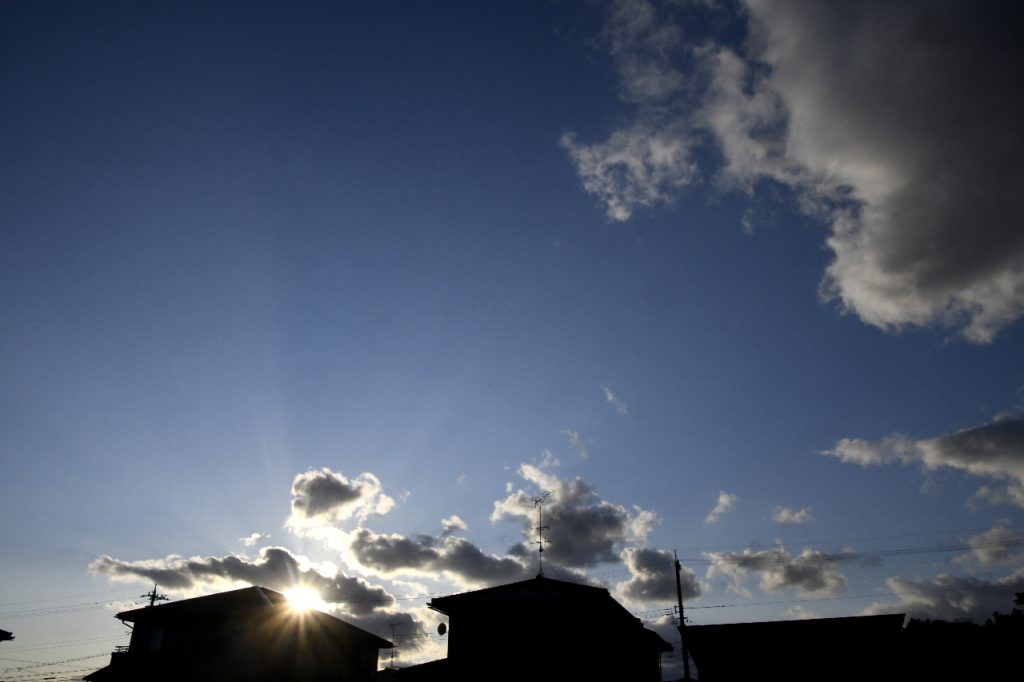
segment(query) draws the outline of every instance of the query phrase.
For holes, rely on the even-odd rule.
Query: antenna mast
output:
[[[401,624],[399,621],[390,623],[392,645],[391,650],[389,670],[398,670],[395,664],[395,660],[397,647],[395,634],[396,632],[396,627]]]
[[[543,525],[542,516],[542,507],[547,498],[554,493],[550,491],[532,501],[533,506],[537,508],[538,512],[538,523],[535,529],[537,532],[537,540],[531,544],[538,544],[538,577],[543,577],[543,555],[545,540],[543,532],[551,527]]]
[[[141,598],[145,598],[149,600],[148,606],[150,607],[154,606],[157,601],[166,601],[169,599],[166,595],[158,593],[156,583],[154,583],[154,587],[151,591],[140,596]]]

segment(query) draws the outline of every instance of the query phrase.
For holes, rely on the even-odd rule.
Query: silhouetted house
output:
[[[117,618],[133,626],[129,646],[113,653],[110,665],[85,677],[90,682],[133,680],[176,680],[258,682],[276,680],[356,682],[375,680],[379,649],[392,646],[388,641],[320,611],[295,612],[284,595],[263,587],[250,587],[232,591],[118,613]]]
[[[7,631],[0,629],[0,641],[9,641],[15,638],[12,632]]]
[[[542,577],[530,580],[433,599],[427,606],[449,617],[447,659],[403,669],[399,676],[404,680],[451,680],[457,682],[473,679],[570,680],[574,679],[659,681],[661,653],[673,650],[671,646],[618,603],[606,589]]]
[[[904,614],[883,615],[692,626],[686,626],[686,643],[701,682],[709,682],[772,678],[794,681],[831,679],[850,676],[880,680],[897,679],[897,665]]]

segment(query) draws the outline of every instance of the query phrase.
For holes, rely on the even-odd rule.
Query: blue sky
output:
[[[297,579],[323,588],[337,614],[373,629],[402,617],[406,661],[444,654],[423,598],[533,575],[527,501],[550,489],[551,576],[596,581],[663,629],[671,550],[685,559],[695,623],[900,611],[920,616],[982,618],[1023,589],[1024,445],[1022,340],[1024,233],[1020,228],[1021,60],[1016,9],[978,13],[963,3],[797,3],[619,2],[343,3],[5,3],[0,9],[0,451],[1,627],[15,632],[0,669],[96,655],[72,665],[98,667],[124,630],[110,615],[159,580],[175,599],[260,581],[279,590]],[[69,664],[16,671],[26,676],[79,669]]]

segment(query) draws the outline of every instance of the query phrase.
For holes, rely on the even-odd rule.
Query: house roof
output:
[[[537,576],[536,578],[483,589],[435,598],[428,603],[429,607],[446,615],[452,615],[458,611],[481,608],[524,601],[544,600],[602,602],[609,601],[625,613],[624,608],[610,596],[607,589]]]
[[[134,622],[155,618],[205,616],[272,607],[286,607],[288,603],[287,597],[280,593],[264,587],[254,586],[220,593],[134,609],[118,613],[116,617],[120,620]]]
[[[699,625],[686,627],[687,635],[697,639],[712,638],[716,641],[736,641],[741,638],[761,639],[769,635],[777,635],[781,637],[804,637],[812,634],[819,635],[827,633],[828,637],[837,637],[867,634],[887,634],[898,633],[902,629],[905,613],[796,620]]]
[[[176,620],[203,619],[265,613],[269,614],[290,611],[289,600],[285,595],[265,587],[253,586],[220,593],[120,612],[116,616],[119,620],[136,623]],[[304,614],[308,618],[312,618],[327,626],[345,630],[349,635],[364,638],[370,645],[374,639],[378,648],[391,648],[391,642],[324,612],[313,610]]]
[[[548,613],[560,612],[626,628],[636,628],[640,635],[664,651],[669,651],[673,648],[656,633],[645,628],[640,620],[634,616],[612,597],[607,589],[598,587],[537,576],[536,578],[474,591],[434,598],[428,603],[428,607],[455,619],[459,614],[482,613],[489,614],[500,608],[505,614],[543,609]]]

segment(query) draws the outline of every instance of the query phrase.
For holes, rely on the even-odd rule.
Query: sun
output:
[[[290,609],[297,613],[303,613],[312,610],[324,610],[327,605],[320,596],[318,591],[306,587],[298,586],[284,591],[284,594],[288,600]]]

